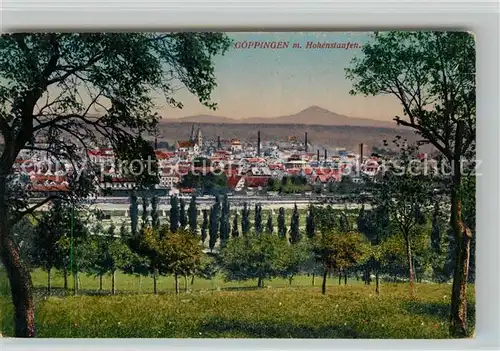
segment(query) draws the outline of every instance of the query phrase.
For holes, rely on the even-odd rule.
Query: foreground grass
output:
[[[188,289],[193,291],[216,290],[235,290],[253,288],[257,286],[257,280],[237,281],[225,281],[220,274],[213,279],[209,280],[205,279],[195,278],[193,284],[190,277],[187,278]],[[116,272],[116,287],[117,293],[121,294],[140,293],[138,294],[153,293],[153,281],[152,277],[142,277]],[[79,274],[80,286],[80,293],[84,295],[90,294],[94,295],[99,293],[99,278],[97,277],[84,274]],[[42,296],[46,295],[47,280],[47,273],[40,269],[36,269],[31,274],[34,287],[38,296]],[[158,292],[166,293],[175,291],[175,284],[173,276],[160,276],[157,281]],[[52,273],[52,289],[54,295],[67,295],[63,290],[64,282],[63,275],[59,272]],[[293,279],[292,284],[293,287],[307,287],[312,286],[312,276],[300,275]],[[275,279],[265,281],[265,285],[274,288],[282,288],[291,286],[288,279]],[[110,274],[103,276],[103,290],[101,293],[106,294],[110,292],[112,283]],[[328,285],[338,285],[338,278],[335,274],[326,280]],[[179,277],[179,287],[182,292],[185,286],[185,281],[183,277]],[[363,282],[354,278],[350,278],[347,284],[363,284]],[[68,288],[73,289],[73,277],[68,277]],[[315,286],[321,285],[321,277],[315,276]],[[344,284],[343,278],[341,283]]]
[[[118,337],[151,338],[356,338],[449,338],[447,327],[450,285],[440,284],[421,284],[416,286],[416,299],[410,299],[407,284],[383,284],[381,295],[375,295],[373,286],[365,286],[361,284],[350,284],[346,286],[334,284],[328,287],[326,296],[322,295],[319,287],[297,287],[271,288],[255,290],[200,291],[192,293],[151,295],[147,294],[124,294],[113,296],[82,296],[37,298],[37,337],[113,338]],[[470,287],[471,327],[474,323],[474,289]]]

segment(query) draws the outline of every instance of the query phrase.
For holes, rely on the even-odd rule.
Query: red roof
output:
[[[192,193],[196,190],[192,188],[181,188],[180,191],[182,193]]]
[[[117,178],[113,178],[110,180],[114,183],[119,183],[130,182],[134,182],[136,181],[132,178],[121,178],[115,177]]]
[[[66,180],[67,179],[66,176],[60,175],[34,175],[32,176],[31,177],[32,181],[36,182],[51,181],[58,182],[60,183]]]
[[[232,189],[234,189],[242,177],[242,176],[237,175],[233,175],[233,176],[228,177],[227,182],[228,187]]]
[[[31,187],[31,191],[36,192],[44,192],[51,191],[64,192],[68,191],[68,186],[66,185],[53,185],[49,186],[39,185],[35,185]]]
[[[271,176],[247,176],[245,179],[247,188],[248,187],[264,187],[267,185],[269,177]]]
[[[232,168],[230,169],[224,169],[224,174],[225,172],[226,176],[229,176],[238,175],[240,172],[238,168]]]
[[[318,180],[323,183],[324,183],[328,182],[329,178],[329,176],[327,175],[320,175],[316,176],[316,177],[314,181],[318,181]]]
[[[158,160],[167,159],[171,158],[174,154],[169,152],[162,151],[156,150],[155,153],[156,157]]]
[[[190,148],[194,146],[194,143],[190,141],[178,141],[177,144],[178,148]]]
[[[114,156],[113,151],[113,149],[109,148],[103,148],[105,149],[89,150],[88,151],[88,155],[91,156],[103,156],[110,157]]]
[[[265,162],[265,160],[261,158],[249,158],[246,160],[250,163],[258,163]]]
[[[309,175],[308,176],[312,174],[313,170],[312,168],[305,168],[304,170],[303,168],[305,175]]]
[[[272,170],[278,170],[276,169],[283,170],[285,168],[283,164],[271,164],[270,166],[269,164],[269,169]]]

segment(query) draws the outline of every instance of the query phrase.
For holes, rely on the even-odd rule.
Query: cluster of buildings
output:
[[[204,175],[211,174],[224,174],[229,191],[242,194],[265,191],[271,177],[278,181],[286,177],[303,177],[308,184],[326,187],[332,182],[340,182],[344,176],[351,177],[352,182],[362,182],[367,177],[375,177],[380,170],[381,158],[364,155],[364,147],[361,143],[358,153],[354,153],[339,148],[334,151],[326,150],[311,152],[306,132],[303,140],[293,136],[283,141],[261,141],[260,131],[257,132],[257,143],[236,139],[222,139],[206,140],[198,124],[197,129],[193,126],[190,138],[186,140],[179,140],[169,149],[155,149],[159,178],[158,189],[162,189],[170,194],[195,192],[197,189],[182,187],[183,178],[189,174]],[[18,174],[30,183],[33,191],[63,191],[68,189],[68,175],[76,167],[71,162],[51,159],[50,155],[21,153],[16,163]],[[128,192],[135,187],[134,177],[127,175],[128,171],[118,166],[113,150],[109,148],[96,147],[88,150],[88,160],[99,167],[100,175],[97,180],[101,189],[111,191],[116,195],[123,191]]]

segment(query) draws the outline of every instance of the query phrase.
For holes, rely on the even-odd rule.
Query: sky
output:
[[[322,32],[290,33],[228,33],[229,37],[236,43],[261,41],[266,42],[289,42],[289,47],[284,49],[258,48],[239,48],[231,47],[225,55],[214,57],[215,73],[218,85],[212,93],[212,100],[218,104],[217,111],[211,111],[200,104],[196,98],[184,89],[177,92],[176,98],[184,103],[184,108],[179,110],[168,107],[160,108],[159,113],[166,118],[174,118],[200,114],[209,114],[233,118],[258,117],[273,117],[296,113],[308,107],[316,105],[337,113],[349,116],[391,121],[395,115],[401,114],[401,108],[395,98],[388,96],[367,97],[348,95],[352,87],[350,81],[345,78],[345,70],[353,57],[362,55],[360,47],[369,40],[369,32]],[[357,43],[358,48],[344,49],[314,49],[305,47],[309,41],[316,43]],[[301,45],[300,49],[292,48],[294,43]]]

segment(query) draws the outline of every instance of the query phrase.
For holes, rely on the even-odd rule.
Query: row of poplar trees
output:
[[[241,212],[235,211],[231,222],[231,209],[227,195],[215,197],[215,201],[210,209],[203,209],[201,227],[198,229],[198,214],[196,196],[193,195],[186,210],[186,201],[176,196],[170,197],[170,207],[168,218],[170,231],[174,233],[179,230],[188,231],[192,233],[200,234],[203,244],[208,240],[208,245],[211,251],[215,248],[217,241],[220,241],[220,247],[224,247],[230,237],[237,237],[248,234],[252,229],[250,217],[251,213],[250,205],[245,202]],[[299,219],[299,211],[295,204],[292,214],[289,228],[287,228],[285,217],[285,209],[281,206],[278,211],[277,224],[278,235],[283,238],[289,234],[289,239],[292,244],[300,241]],[[142,197],[142,226],[146,226],[159,227],[160,223],[158,207],[159,203],[158,197],[154,196],[150,199]],[[273,233],[275,226],[273,218],[273,212],[269,212],[268,216],[264,223],[261,204],[255,204],[253,227],[255,233]],[[132,233],[137,232],[139,220],[139,198],[133,194],[131,200],[130,214]],[[306,232],[313,236],[315,229],[311,211],[307,217]]]

